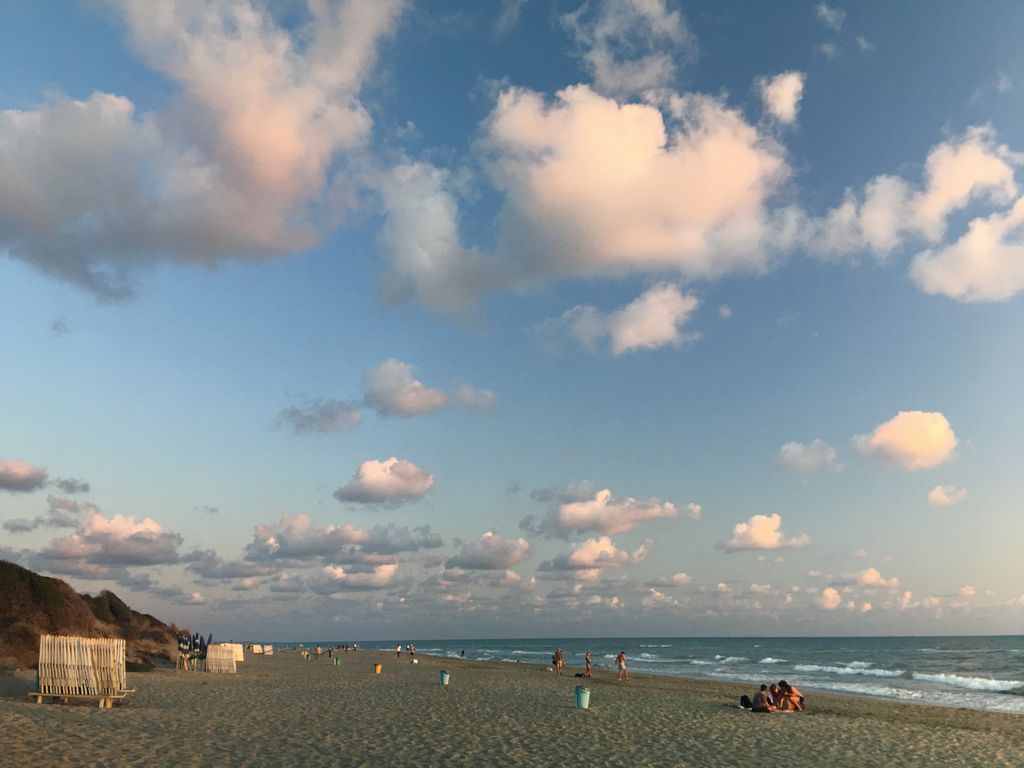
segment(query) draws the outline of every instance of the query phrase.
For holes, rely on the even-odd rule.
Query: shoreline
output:
[[[24,696],[34,673],[0,674],[0,729],[5,735],[5,756],[15,765],[114,764],[128,766],[274,766],[292,768],[337,765],[553,766],[736,766],[761,755],[782,757],[795,766],[1018,766],[1024,764],[1024,738],[1018,717],[1005,713],[964,710],[825,693],[808,695],[808,712],[762,716],[739,709],[738,698],[750,685],[632,673],[630,681],[616,682],[614,671],[599,669],[595,678],[586,679],[547,672],[545,665],[460,660],[417,653],[418,665],[385,652],[364,650],[342,655],[340,667],[324,657],[306,661],[295,651],[278,651],[268,658],[247,653],[236,676],[166,670],[129,674],[128,681],[138,691],[128,702],[109,711],[87,706],[30,703]],[[578,683],[591,689],[590,710],[575,710],[573,692]],[[449,686],[438,684],[442,668],[452,674]],[[384,664],[381,675],[371,672],[374,663]]]

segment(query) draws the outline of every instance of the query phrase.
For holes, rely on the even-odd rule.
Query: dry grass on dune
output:
[[[768,759],[798,766],[1024,766],[1023,720],[1017,716],[928,707],[836,696],[812,696],[810,712],[794,715],[752,715],[733,704],[746,689],[735,685],[650,677],[616,683],[614,672],[601,670],[586,683],[592,692],[591,710],[575,710],[572,691],[580,679],[559,677],[536,666],[468,662],[422,657],[417,666],[388,654],[361,651],[343,656],[343,665],[335,668],[326,657],[306,662],[294,652],[246,659],[236,676],[164,671],[128,676],[137,693],[127,705],[108,711],[88,707],[32,704],[23,698],[33,680],[27,675],[0,677],[0,764],[15,766],[203,766],[464,766],[738,766]],[[444,667],[453,673],[449,687],[438,685],[438,671]],[[371,674],[374,661],[384,662],[382,675]]]

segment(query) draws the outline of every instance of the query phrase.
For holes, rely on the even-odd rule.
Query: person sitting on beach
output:
[[[769,713],[777,711],[777,708],[771,698],[767,684],[762,684],[759,691],[753,697],[751,709],[752,712]]]
[[[781,702],[782,694],[779,686],[773,683],[769,687],[769,694],[772,701],[772,704],[778,708]]]
[[[800,691],[789,684],[784,679],[777,684],[780,691],[780,699],[778,703],[779,709],[783,711],[802,711],[805,707],[804,703],[805,697]]]
[[[616,663],[618,671],[618,675],[617,680],[628,679],[628,671],[626,667],[626,656],[624,651],[621,651],[616,658]]]

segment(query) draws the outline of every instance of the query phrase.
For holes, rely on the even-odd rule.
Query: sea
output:
[[[567,669],[583,668],[583,654],[589,649],[594,669],[614,671],[614,659],[620,650],[626,653],[630,672],[757,684],[786,680],[807,694],[818,691],[909,701],[941,706],[1024,714],[1024,636],[934,637],[699,638],[587,638],[422,640],[414,638],[358,642],[361,648],[391,651],[398,645],[415,644],[418,653],[457,658],[464,651],[469,660],[550,664],[555,647],[563,648]],[[303,644],[333,646],[335,641]]]

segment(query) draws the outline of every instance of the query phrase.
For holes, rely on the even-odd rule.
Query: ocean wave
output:
[[[745,662],[749,661],[749,657],[737,656],[733,656],[723,657],[716,654],[716,659],[722,664],[728,664]]]
[[[1009,691],[1022,686],[1024,682],[1016,680],[1002,680],[987,678],[967,677],[954,674],[940,673],[932,674],[914,672],[911,677],[916,680],[938,683],[969,690],[998,692]]]
[[[769,657],[764,658],[759,660],[758,664],[773,664],[784,663],[788,661],[785,659]]]
[[[650,660],[659,659],[662,658],[656,654],[653,654],[645,652],[641,652],[638,658],[646,659]]]
[[[707,666],[714,666],[715,662],[697,659],[693,659],[688,662],[692,665]]]
[[[642,644],[638,647],[645,648],[671,648],[673,645],[663,644]]]
[[[839,675],[862,675],[880,677],[888,677],[892,678],[905,676],[905,670],[896,670],[878,669],[862,667],[820,665],[812,664],[799,664],[794,667],[795,671],[804,672],[821,672]]]

